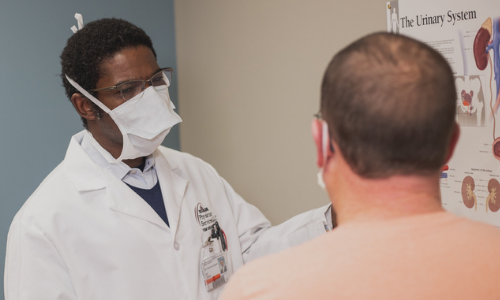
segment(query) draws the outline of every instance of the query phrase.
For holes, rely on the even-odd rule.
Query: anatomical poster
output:
[[[441,176],[442,205],[447,210],[459,215],[486,222],[500,228],[500,116],[499,112],[500,102],[499,88],[500,84],[500,2],[496,0],[401,0],[387,2],[387,31],[407,35],[427,43],[441,53],[449,62],[454,72],[457,95],[456,121],[460,125],[461,133],[458,145],[452,158],[443,169]]]

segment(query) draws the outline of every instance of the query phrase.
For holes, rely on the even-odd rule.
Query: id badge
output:
[[[229,252],[225,238],[226,237],[220,237],[217,233],[218,231],[225,236],[223,232],[220,228],[217,222],[215,222],[214,226],[211,230],[207,230],[206,234],[203,235],[204,240],[201,247],[201,271],[207,292],[210,292],[223,285],[228,281],[231,274],[231,268]]]
[[[201,242],[200,267],[207,292],[210,292],[226,283],[231,275],[232,271],[227,239],[227,238],[223,230],[219,225],[216,215],[212,213],[209,209],[201,204],[198,204],[195,210],[195,217],[202,230]]]
[[[210,256],[201,262],[201,267],[204,279],[207,292],[209,292],[223,285],[228,281],[230,276],[229,267],[227,263],[228,262],[227,257],[228,259],[227,251],[223,252],[220,252],[214,255]]]

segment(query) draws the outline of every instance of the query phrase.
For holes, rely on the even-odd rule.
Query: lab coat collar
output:
[[[117,162],[108,151],[105,150],[95,139],[92,134],[88,131],[84,131],[83,137],[80,143],[81,147],[85,152],[92,160],[96,164],[112,173],[116,178],[122,179],[126,176],[131,169],[129,166],[122,162]]]
[[[86,138],[88,143],[94,140],[92,136],[85,129],[72,137],[64,160],[68,176],[78,191],[81,192],[104,188],[109,181],[105,180],[104,173],[110,172],[116,177],[121,180],[132,169],[123,163],[112,165],[104,154],[107,154],[111,157],[110,153],[103,153],[92,143],[93,149],[94,157],[89,156],[88,149],[82,148],[82,143]],[[149,168],[155,166],[155,160],[153,155],[150,155],[145,162],[149,162]]]
[[[80,145],[85,132],[83,131],[72,137],[66,155],[64,162],[66,169],[66,173],[77,190],[81,192],[108,188],[108,198],[110,209],[147,220],[163,227],[168,228],[163,220],[149,206],[145,201],[136,201],[139,196],[129,188],[119,179],[109,172],[98,166],[85,152]],[[178,167],[174,160],[169,158],[158,148],[153,154],[155,161],[155,165],[162,192],[171,230],[174,236],[177,230],[182,203],[186,189],[189,181],[174,172]]]
[[[98,165],[102,168],[110,172],[117,178],[126,182],[128,181],[123,179],[132,171],[132,168],[123,162],[119,162],[107,151],[97,142],[90,132],[84,131],[83,139],[80,144],[82,148],[85,152],[92,160],[92,161]],[[154,167],[155,162],[152,154],[145,158],[145,165],[144,170],[140,171],[145,172]]]
[[[85,152],[80,145],[86,131],[81,131],[72,137],[63,163],[66,169],[66,173],[70,180],[78,191],[81,192],[100,189],[105,187],[107,182],[101,168],[96,164],[92,160]]]

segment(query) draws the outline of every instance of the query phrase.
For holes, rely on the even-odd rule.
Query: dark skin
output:
[[[160,68],[152,52],[148,47],[143,46],[125,48],[121,51],[116,53],[113,57],[103,60],[100,66],[100,78],[97,83],[95,89],[97,89],[114,86],[120,83],[132,80],[149,80]],[[100,119],[90,100],[79,93],[74,93],[70,99],[79,115],[87,120],[88,129],[99,144],[115,158],[120,156],[123,146],[123,137],[118,127],[108,114],[103,112]],[[112,110],[125,102],[120,93],[115,91],[98,92],[97,98],[107,107]],[[140,165],[144,162],[144,157],[127,160],[122,161],[132,168]]]

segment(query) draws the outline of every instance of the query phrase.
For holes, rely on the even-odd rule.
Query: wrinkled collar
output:
[[[98,157],[98,162],[94,161],[85,150],[82,145],[82,143],[86,137],[86,136],[91,137],[87,131],[83,130],[72,137],[63,163],[66,170],[67,175],[75,187],[79,191],[89,191],[104,188],[108,184],[112,177],[121,179],[130,171],[130,167],[123,163],[128,169],[121,167],[113,168],[115,167],[109,167],[110,164],[103,154],[98,151],[93,144],[95,150],[99,155],[95,156]],[[155,155],[151,154],[147,159],[152,159],[154,162],[150,165],[154,165]],[[158,149],[154,151],[159,153],[156,155],[161,155]],[[175,169],[176,167],[172,165],[171,170]]]
[[[95,139],[89,131],[84,130],[83,138],[80,144],[85,153],[97,164],[102,168],[109,171],[116,177],[121,180],[132,170],[128,165],[122,162],[117,162],[108,151],[105,150]],[[155,166],[155,162],[154,157],[152,154],[147,157],[146,158],[144,171],[146,171]]]

